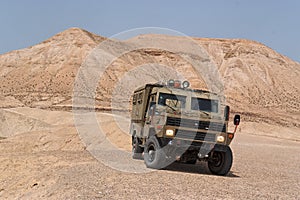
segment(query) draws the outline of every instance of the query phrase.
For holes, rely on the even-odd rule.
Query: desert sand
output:
[[[108,67],[97,86],[95,96],[96,120],[106,134],[105,139],[118,151],[104,152],[101,159],[96,159],[90,151],[90,147],[78,134],[81,125],[73,119],[76,113],[72,112],[73,85],[82,63],[93,62],[87,59],[94,48],[107,39],[78,28],[72,28],[56,35],[41,43],[34,46],[0,55],[0,171],[0,197],[6,199],[134,199],[296,199],[300,197],[300,111],[299,81],[300,64],[255,41],[237,39],[233,40],[223,39],[193,38],[205,48],[211,60],[215,63],[224,81],[224,93],[227,98],[227,102],[232,108],[232,114],[239,113],[242,117],[242,122],[231,145],[234,155],[233,167],[228,175],[223,177],[211,175],[204,162],[199,162],[195,165],[175,164],[164,170],[147,170],[142,160],[133,160],[125,156],[130,155],[131,147],[128,131],[130,120],[128,115],[131,90],[146,81],[154,81],[178,75],[169,73],[169,69],[162,67],[158,71],[156,65],[170,66],[191,82],[193,87],[204,88],[203,80],[195,74],[191,65],[174,53],[161,50],[149,49],[133,51],[118,58]],[[180,37],[157,35],[143,35],[128,41],[116,42],[115,46],[131,44],[132,40],[149,38],[160,41],[167,41],[171,37],[173,41],[181,41]],[[139,78],[134,82],[129,82],[135,74],[142,74],[142,82]],[[134,68],[144,63],[152,63],[144,68]],[[126,89],[122,88],[122,80],[127,82]],[[123,91],[122,95],[118,94],[118,89]],[[112,96],[118,100],[112,102]],[[99,146],[104,145],[99,139]]]

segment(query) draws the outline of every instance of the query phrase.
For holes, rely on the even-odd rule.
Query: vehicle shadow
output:
[[[198,161],[197,163],[193,165],[191,164],[187,164],[175,162],[168,166],[169,167],[164,168],[164,170],[174,171],[179,172],[196,174],[209,175],[218,176],[213,174],[209,171],[209,170],[206,162],[200,162]],[[231,171],[224,177],[235,178],[239,178],[241,177],[237,175],[232,171]]]

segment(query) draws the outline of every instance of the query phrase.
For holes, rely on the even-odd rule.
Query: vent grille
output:
[[[166,125],[173,126],[192,128],[199,129],[214,131],[221,132],[226,132],[226,128],[225,124],[216,122],[202,121],[195,120],[189,119],[184,119],[172,117],[167,117],[167,120]]]
[[[176,138],[187,139],[194,140],[198,140],[211,142],[215,142],[215,134],[206,133],[202,132],[198,132],[183,130],[177,130],[176,134]]]

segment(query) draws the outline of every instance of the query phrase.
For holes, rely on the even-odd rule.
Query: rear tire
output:
[[[226,150],[227,151],[214,151],[210,158],[208,162],[208,167],[212,174],[221,175],[226,175],[230,170],[232,165],[233,157],[231,149],[227,145]]]
[[[135,159],[143,159],[143,155],[142,154],[144,150],[139,144],[138,138],[135,135],[132,139],[132,158]]]
[[[157,138],[155,136],[151,136],[147,141],[145,146],[144,155],[144,161],[147,167],[150,168],[157,169],[161,169],[167,166],[167,164],[166,155],[164,151],[161,147],[159,143]]]

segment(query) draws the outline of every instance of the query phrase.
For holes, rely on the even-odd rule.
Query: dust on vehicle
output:
[[[226,97],[207,91],[194,89],[190,89],[188,81],[169,80],[167,84],[148,84],[135,90],[132,99],[132,107],[130,133],[132,137],[132,155],[134,159],[143,159],[148,168],[160,169],[166,167],[175,161],[190,164],[195,164],[198,160],[207,162],[209,170],[214,174],[221,175],[226,175],[231,169],[233,158],[230,145],[240,121],[240,115],[235,115],[234,120],[235,128],[234,132],[228,132],[228,126],[230,107],[224,104]]]

